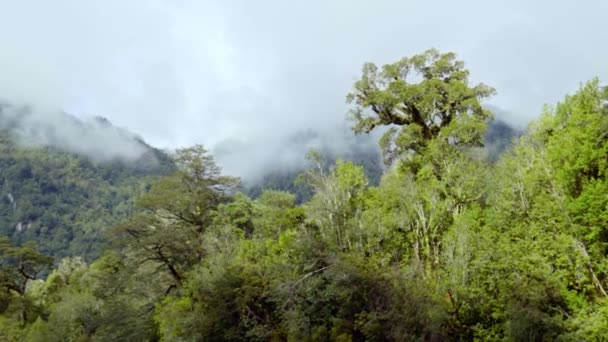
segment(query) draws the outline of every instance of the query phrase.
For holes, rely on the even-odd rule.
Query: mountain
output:
[[[141,140],[115,127],[106,119],[96,118],[91,122],[84,122],[65,114],[59,120],[70,127],[46,126],[42,124],[26,127],[28,116],[10,118],[0,112],[0,198],[0,236],[8,236],[16,243],[33,239],[44,253],[58,257],[79,255],[88,260],[98,257],[105,244],[104,231],[122,220],[134,212],[134,199],[148,188],[152,180],[159,176],[171,173],[175,167],[167,154],[146,144]],[[69,145],[62,133],[67,129],[73,131],[79,129],[84,134],[121,138],[131,148],[135,145],[141,152],[126,159],[124,154],[119,154],[112,158],[108,153],[97,159],[89,154],[92,150],[87,148],[78,150]]]
[[[514,138],[521,136],[523,132],[501,120],[497,119],[489,123],[484,143],[489,159],[495,161],[499,158],[502,153],[510,147]]]
[[[257,177],[251,180],[245,178],[245,192],[254,199],[266,189],[285,191],[295,194],[299,204],[306,201],[312,196],[312,191],[303,184],[297,184],[296,180],[299,174],[303,173],[310,165],[305,159],[306,154],[311,150],[319,151],[323,158],[324,166],[329,169],[338,160],[351,161],[356,164],[363,166],[367,177],[372,185],[378,185],[383,171],[383,166],[379,147],[374,136],[370,135],[355,135],[349,130],[336,129],[329,132],[318,132],[310,130],[305,130],[297,133],[282,142],[282,153],[296,154],[297,161],[290,164],[279,164],[279,167],[268,167]]]

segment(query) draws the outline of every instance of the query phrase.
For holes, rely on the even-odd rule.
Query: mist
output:
[[[3,104],[0,108],[0,131],[5,131],[16,137],[17,144],[24,148],[39,147],[52,147],[63,151],[88,157],[95,162],[108,162],[112,161],[135,162],[147,151],[146,146],[135,136],[127,131],[114,126],[104,118],[98,117],[81,120],[66,113],[58,112],[47,112],[25,107],[17,107]]]
[[[92,117],[99,115],[141,137],[155,147],[171,149],[201,143],[217,153],[225,172],[240,176],[252,176],[270,168],[295,167],[304,163],[304,151],[311,145],[325,144],[337,149],[350,147],[345,118],[348,108],[344,100],[364,62],[388,63],[430,48],[456,52],[471,71],[471,82],[483,82],[496,88],[499,94],[487,103],[503,109],[500,119],[519,128],[540,114],[544,103],[554,103],[588,79],[608,73],[607,55],[608,23],[604,19],[608,3],[590,0],[576,2],[561,0],[491,2],[479,0],[453,1],[344,0],[289,3],[276,0],[247,1],[139,0],[75,1],[0,0],[0,47],[0,99],[41,109],[34,118],[22,120],[23,131],[45,131],[34,127],[54,127],[53,140],[34,133],[44,143],[60,143],[64,149],[94,155],[127,157],[138,150],[127,147],[125,156],[120,138],[116,148],[100,149],[98,142],[110,140],[97,127]],[[68,112],[88,124],[71,126],[59,122],[58,112]],[[302,144],[291,144],[293,137],[308,131],[319,132],[318,137]],[[81,143],[93,135],[86,149]]]
[[[377,167],[382,167],[380,157],[380,149],[377,142],[380,137],[381,130],[368,134],[357,135],[353,134],[347,122],[336,125],[297,131],[288,136],[278,135],[275,139],[271,136],[254,139],[237,139],[225,140],[216,146],[212,151],[216,159],[226,173],[243,175],[246,184],[254,184],[269,173],[280,173],[284,174],[300,171],[310,166],[309,162],[306,158],[307,153],[312,150],[319,150],[325,158],[349,160],[355,158],[354,153],[363,153],[367,159],[377,155]]]

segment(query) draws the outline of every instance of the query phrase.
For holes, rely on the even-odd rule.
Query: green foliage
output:
[[[41,271],[52,264],[52,258],[41,254],[35,247],[34,243],[30,241],[25,243],[21,246],[15,246],[11,245],[10,240],[5,236],[0,239],[0,260],[2,267],[1,272],[3,281],[2,284],[7,290],[12,290],[18,292],[21,296],[25,295],[26,288],[29,281],[35,280]]]
[[[152,148],[138,161],[133,163],[117,162],[94,163],[84,157],[66,153],[50,148],[21,148],[15,145],[12,137],[7,133],[0,131],[0,235],[9,235],[13,242],[34,241],[43,252],[60,258],[73,255],[79,255],[91,260],[99,256],[105,245],[104,230],[134,213],[134,199],[145,191],[150,182],[149,178],[171,172],[173,165],[166,155]]]
[[[334,169],[327,175],[319,170],[309,172],[308,177],[316,193],[306,207],[306,212],[310,223],[317,227],[321,240],[335,246],[339,250],[344,251],[356,248],[363,248],[363,232],[357,223],[362,207],[362,196],[368,183],[362,168],[349,162],[338,161]]]
[[[111,247],[90,265],[81,257],[63,258],[43,281],[36,276],[52,262],[31,243],[16,245],[7,238],[0,240],[0,340],[13,341],[449,341],[600,341],[608,339],[608,91],[594,79],[554,108],[548,106],[540,119],[497,160],[486,160],[478,147],[488,113],[478,102],[493,91],[485,86],[468,87],[468,72],[454,56],[432,50],[378,70],[367,64],[352,96],[361,110],[369,106],[376,113],[370,117],[358,116],[359,130],[397,123],[399,136],[384,138],[400,161],[387,171],[378,185],[370,184],[363,167],[349,161],[327,162],[319,152],[310,152],[311,167],[299,177],[314,193],[308,202],[299,205],[296,194],[270,189],[253,199],[235,191],[237,179],[224,176],[201,145],[177,151],[175,173],[157,180],[137,201],[139,210],[110,230]],[[419,72],[420,83],[406,83],[408,72]],[[12,169],[29,180],[31,168]]]
[[[176,156],[176,162],[179,168],[175,174],[162,178],[153,185],[150,191],[139,199],[138,206],[145,211],[112,229],[113,240],[135,262],[140,264],[150,262],[159,268],[167,270],[174,281],[169,286],[167,291],[182,284],[184,273],[206,254],[201,238],[213,223],[219,206],[229,200],[227,195],[238,183],[237,179],[221,175],[213,159],[201,145],[194,147],[178,150]]]
[[[386,132],[380,142],[388,162],[410,151],[422,154],[429,141],[439,138],[444,141],[460,145],[470,146],[481,145],[485,132],[486,120],[491,117],[490,112],[481,106],[480,101],[494,94],[494,89],[483,84],[470,87],[468,81],[469,71],[465,69],[462,61],[457,60],[454,53],[442,54],[432,48],[422,54],[402,59],[396,63],[384,65],[381,70],[372,63],[366,63],[363,67],[361,79],[355,83],[354,89],[347,97],[347,101],[356,105],[351,112],[351,117],[355,124],[353,128],[356,133],[369,132],[379,125],[397,125]],[[417,84],[416,77],[421,79]],[[372,110],[369,115],[366,110]]]

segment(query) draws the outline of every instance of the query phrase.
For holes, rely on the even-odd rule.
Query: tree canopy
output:
[[[481,101],[495,93],[495,89],[483,84],[469,85],[469,72],[454,53],[441,53],[433,48],[421,54],[404,58],[394,63],[385,65],[381,69],[372,63],[364,64],[361,77],[354,85],[354,89],[347,96],[347,102],[355,104],[350,114],[354,124],[353,130],[358,133],[364,132],[368,133],[378,126],[400,126],[390,128],[384,135],[381,141],[383,149],[390,160],[405,151],[421,153],[431,140],[440,138],[446,142],[469,146],[481,145],[484,137],[484,130],[491,113],[481,105]]]
[[[356,131],[365,132],[381,125],[398,129],[391,152],[400,165],[386,170],[377,185],[369,181],[363,166],[344,160],[328,163],[319,152],[310,152],[310,167],[298,178],[312,189],[311,199],[298,204],[295,194],[271,188],[253,199],[238,191],[238,179],[224,175],[202,145],[180,150],[173,156],[176,172],[157,179],[137,197],[137,209],[108,231],[109,245],[92,263],[76,255],[53,262],[31,242],[20,244],[6,238],[0,239],[0,341],[498,341],[608,341],[608,90],[595,78],[554,106],[546,106],[541,116],[499,156],[484,155],[479,148],[489,113],[479,102],[494,91],[486,86],[468,86],[468,73],[454,55],[431,50],[378,70],[368,63],[350,98],[355,102]],[[405,80],[418,74],[412,84]]]

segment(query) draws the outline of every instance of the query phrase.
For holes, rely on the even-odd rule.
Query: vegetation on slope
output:
[[[366,131],[385,125],[393,127],[382,140],[385,158],[394,162],[376,187],[370,184],[361,166],[341,160],[327,170],[318,154],[311,154],[311,168],[300,177],[312,187],[314,196],[299,206],[293,194],[269,189],[254,200],[235,191],[236,179],[222,175],[207,151],[199,145],[176,152],[177,173],[161,178],[136,201],[140,211],[111,230],[112,244],[101,257],[89,264],[77,257],[58,260],[47,279],[34,279],[50,261],[29,245],[12,245],[6,240],[0,241],[0,339],[10,341],[148,341],[444,341],[592,341],[608,339],[608,91],[595,79],[544,112],[497,162],[490,161],[480,150],[490,113],[479,102],[494,91],[490,87],[468,83],[468,72],[453,54],[431,51],[379,68],[367,63],[353,91],[355,130]],[[417,83],[407,79],[417,72]]]
[[[91,261],[99,256],[105,244],[103,233],[107,227],[112,226],[134,213],[134,200],[137,195],[143,193],[155,177],[171,173],[174,167],[169,157],[160,151],[147,147],[148,151],[134,162],[120,161],[93,162],[89,158],[61,151],[52,147],[36,147],[24,148],[16,144],[17,139],[5,130],[0,136],[0,234],[10,236],[13,241],[18,243],[30,240],[36,241],[41,251],[60,258],[77,255]]]

